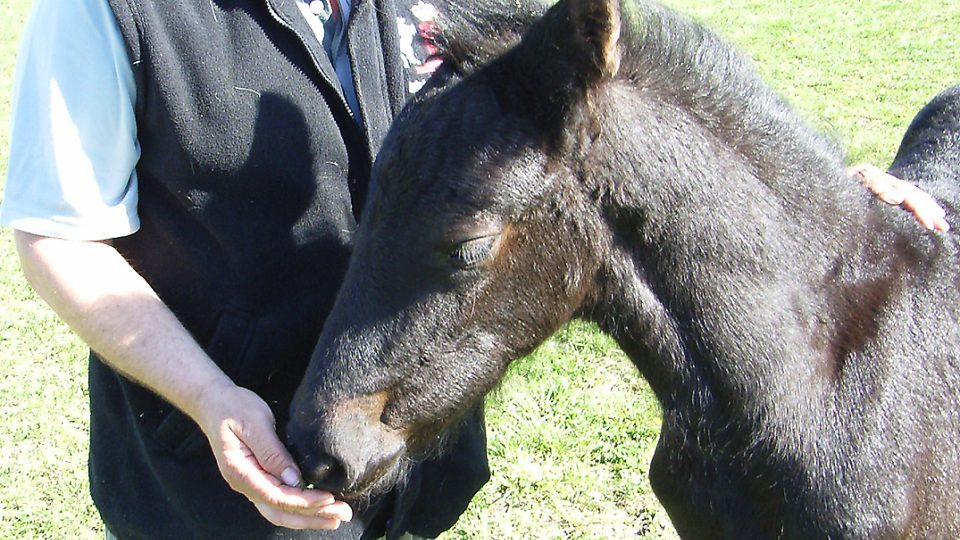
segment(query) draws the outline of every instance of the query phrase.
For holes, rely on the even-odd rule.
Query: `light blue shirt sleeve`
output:
[[[21,46],[14,80],[8,176],[0,216],[0,223],[33,234],[79,240],[101,240],[128,235],[138,230],[136,164],[140,155],[134,109],[136,92],[133,74],[118,24],[106,0],[36,0]]]

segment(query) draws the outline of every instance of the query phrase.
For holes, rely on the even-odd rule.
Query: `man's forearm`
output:
[[[250,499],[265,518],[277,525],[294,528],[332,529],[351,518],[352,512],[349,506],[323,491],[299,489],[300,475],[291,457],[276,435],[272,411],[259,396],[234,384],[205,353],[148,284],[113,247],[106,243],[63,240],[37,236],[17,231],[15,237],[24,272],[36,291],[73,330],[111,366],[133,380],[150,388],[196,420],[207,436],[221,473],[232,488]]]
[[[74,331],[111,366],[128,377],[153,390],[195,419],[202,413],[204,396],[216,395],[216,389],[232,386],[230,379],[215,365],[148,284],[113,247],[105,243],[66,240],[42,237],[16,230],[16,243],[25,275],[35,290]]]

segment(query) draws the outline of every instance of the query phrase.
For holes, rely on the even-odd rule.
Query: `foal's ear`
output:
[[[615,77],[619,71],[621,14],[619,0],[560,0],[528,31],[515,51],[513,81],[520,81],[524,91],[518,100],[521,110],[526,110],[543,120],[560,120],[592,88],[604,80]],[[509,90],[516,93],[515,87]]]
[[[570,20],[574,28],[574,33],[570,38],[580,41],[593,65],[581,66],[587,75],[592,74],[602,77],[616,77],[620,64],[620,51],[619,42],[621,25],[619,0],[569,0]]]

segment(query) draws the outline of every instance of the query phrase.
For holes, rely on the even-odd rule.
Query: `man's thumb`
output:
[[[274,431],[270,430],[263,430],[247,442],[257,461],[264,470],[287,485],[293,487],[298,487],[301,483],[301,475],[292,457]]]

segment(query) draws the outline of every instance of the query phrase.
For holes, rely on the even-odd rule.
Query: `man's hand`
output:
[[[872,165],[865,164],[848,167],[847,172],[859,181],[885,203],[898,206],[912,213],[921,224],[928,229],[944,232],[949,231],[949,225],[945,219],[945,212],[931,196],[916,186],[889,174]]]
[[[220,391],[211,391],[203,410],[198,414],[201,427],[209,440],[221,473],[231,487],[251,500],[263,516],[273,524],[293,529],[336,529],[341,522],[352,519],[352,510],[346,503],[335,500],[332,494],[323,491],[299,488],[301,477],[292,458],[275,433],[275,418],[268,406],[254,393],[241,387],[233,386]]]

